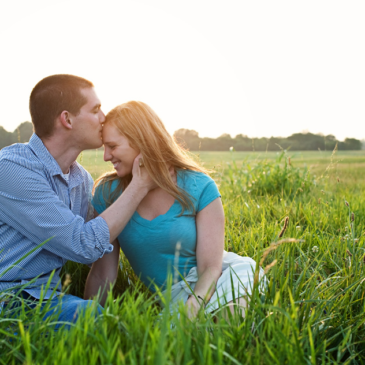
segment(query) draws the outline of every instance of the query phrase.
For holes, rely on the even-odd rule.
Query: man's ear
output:
[[[67,129],[72,129],[72,122],[70,113],[67,111],[63,111],[60,115],[59,119],[63,127]]]

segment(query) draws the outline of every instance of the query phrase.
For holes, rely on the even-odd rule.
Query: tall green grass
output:
[[[114,292],[109,295],[103,315],[96,319],[88,312],[69,330],[53,331],[54,319],[43,320],[41,309],[27,313],[25,307],[19,319],[9,319],[5,311],[0,314],[0,363],[7,364],[33,363],[38,364],[268,364],[365,364],[365,259],[364,228],[365,198],[363,192],[365,184],[365,161],[354,155],[355,162],[343,164],[340,157],[328,155],[325,163],[317,164],[315,158],[310,164],[292,155],[290,162],[286,152],[268,158],[246,155],[242,158],[234,153],[225,156],[225,161],[207,161],[208,167],[216,166],[217,173],[214,177],[220,186],[226,217],[226,249],[255,259],[258,263],[264,259],[262,265],[267,272],[268,285],[263,293],[256,285],[244,320],[237,315],[229,319],[229,323],[218,312],[215,319],[202,313],[196,322],[189,321],[183,308],[172,316],[168,310],[162,311],[157,299],[144,288],[133,273],[126,259],[122,257],[124,271],[120,273]],[[68,289],[71,294],[81,295],[88,269],[81,265],[68,263],[63,271],[71,275],[72,282]],[[282,238],[278,238],[287,216],[290,222]]]

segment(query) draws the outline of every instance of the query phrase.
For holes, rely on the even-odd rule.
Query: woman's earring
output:
[[[144,167],[143,157],[142,156],[139,160],[139,167]]]

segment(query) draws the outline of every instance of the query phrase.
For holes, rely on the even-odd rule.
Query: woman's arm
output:
[[[84,299],[90,299],[98,294],[99,290],[101,291],[100,304],[104,306],[108,293],[110,286],[114,284],[117,278],[118,271],[119,257],[120,247],[116,238],[112,243],[114,247],[112,252],[104,255],[103,257],[94,262],[86,280],[86,284],[85,288]],[[93,212],[95,217],[98,215],[96,211]]]
[[[215,286],[222,271],[222,262],[224,246],[224,213],[221,199],[217,198],[198,213],[196,217],[197,237],[197,246],[196,251],[198,275],[198,279],[194,291],[196,297],[202,297],[206,303],[211,297],[215,289]],[[195,317],[200,307],[201,300],[197,299],[191,295],[186,304],[189,309],[189,313],[190,317]]]

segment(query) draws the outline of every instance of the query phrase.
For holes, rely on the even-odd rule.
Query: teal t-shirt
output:
[[[176,282],[182,280],[180,274],[185,277],[193,266],[197,266],[196,253],[197,236],[196,231],[196,214],[217,198],[221,196],[215,183],[211,178],[203,173],[192,171],[180,170],[177,174],[177,185],[191,195],[195,212],[185,210],[181,216],[182,207],[176,199],[166,214],[161,215],[150,221],[141,217],[136,211],[118,238],[120,246],[130,263],[134,271],[151,291],[155,291],[153,283],[164,290],[169,272]],[[104,185],[100,185],[96,188],[92,203],[96,211],[100,214],[107,208],[105,200],[118,185],[118,180],[114,180],[110,190]]]

